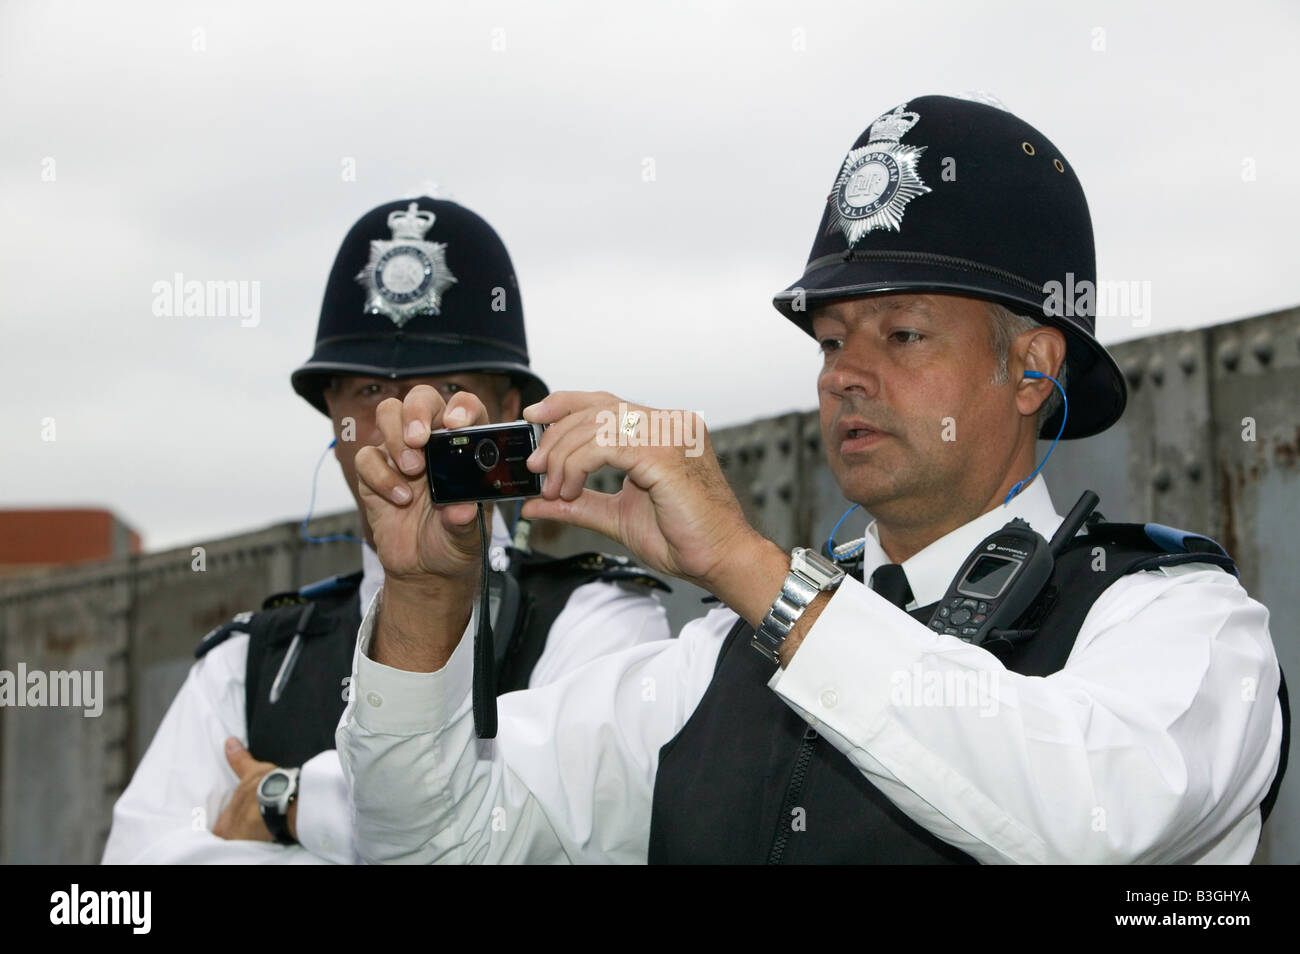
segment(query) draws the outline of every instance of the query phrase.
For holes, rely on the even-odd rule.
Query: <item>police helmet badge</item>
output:
[[[457,280],[448,267],[445,257],[446,244],[424,241],[424,237],[435,222],[435,213],[419,210],[417,202],[412,202],[405,211],[395,211],[389,214],[387,224],[392,233],[392,240],[372,240],[369,263],[355,278],[369,291],[365,307],[366,313],[387,315],[399,328],[416,315],[438,315],[443,293]]]
[[[873,229],[892,229],[899,232],[905,206],[914,198],[931,191],[923,182],[917,170],[917,162],[927,148],[901,144],[900,139],[921,119],[917,113],[907,112],[905,103],[880,117],[871,125],[867,144],[848,153],[829,199],[833,206],[827,231],[840,227],[850,248]]]

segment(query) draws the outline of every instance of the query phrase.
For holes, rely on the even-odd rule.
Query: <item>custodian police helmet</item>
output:
[[[1095,253],[1090,217],[1081,184],[1060,150],[1037,130],[1005,110],[983,103],[943,96],[928,96],[908,101],[878,118],[856,141],[840,167],[801,279],[774,297],[775,307],[811,335],[810,305],[822,302],[896,292],[954,294],[998,302],[1014,312],[1060,329],[1067,339],[1066,378],[1069,412],[1064,438],[1086,437],[1106,429],[1120,417],[1128,398],[1124,378],[1111,356],[1095,338]],[[1041,427],[1041,437],[1055,438],[1061,423],[1060,409]]]
[[[548,388],[530,369],[520,293],[511,260],[500,237],[480,216],[454,202],[424,197],[391,202],[367,212],[347,233],[328,277],[313,356],[292,374],[293,389],[323,413],[328,413],[322,394],[331,377],[340,374],[395,378],[474,371],[506,374],[519,389],[525,406],[544,398]]]

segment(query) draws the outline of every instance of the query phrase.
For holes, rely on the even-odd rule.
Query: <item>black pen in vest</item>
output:
[[[270,690],[269,700],[272,704],[276,703],[281,696],[300,653],[303,634],[315,609],[315,602],[308,602],[301,614],[295,629],[295,633]]]

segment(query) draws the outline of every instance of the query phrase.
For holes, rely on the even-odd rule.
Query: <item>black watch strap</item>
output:
[[[290,831],[286,814],[281,814],[268,806],[261,806],[262,817],[268,829],[277,843],[285,845],[292,845],[297,843]]]

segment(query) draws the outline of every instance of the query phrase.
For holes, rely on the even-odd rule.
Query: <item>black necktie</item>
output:
[[[900,564],[889,563],[880,566],[871,574],[870,583],[871,588],[898,608],[903,609],[912,600],[913,595],[904,570]]]

